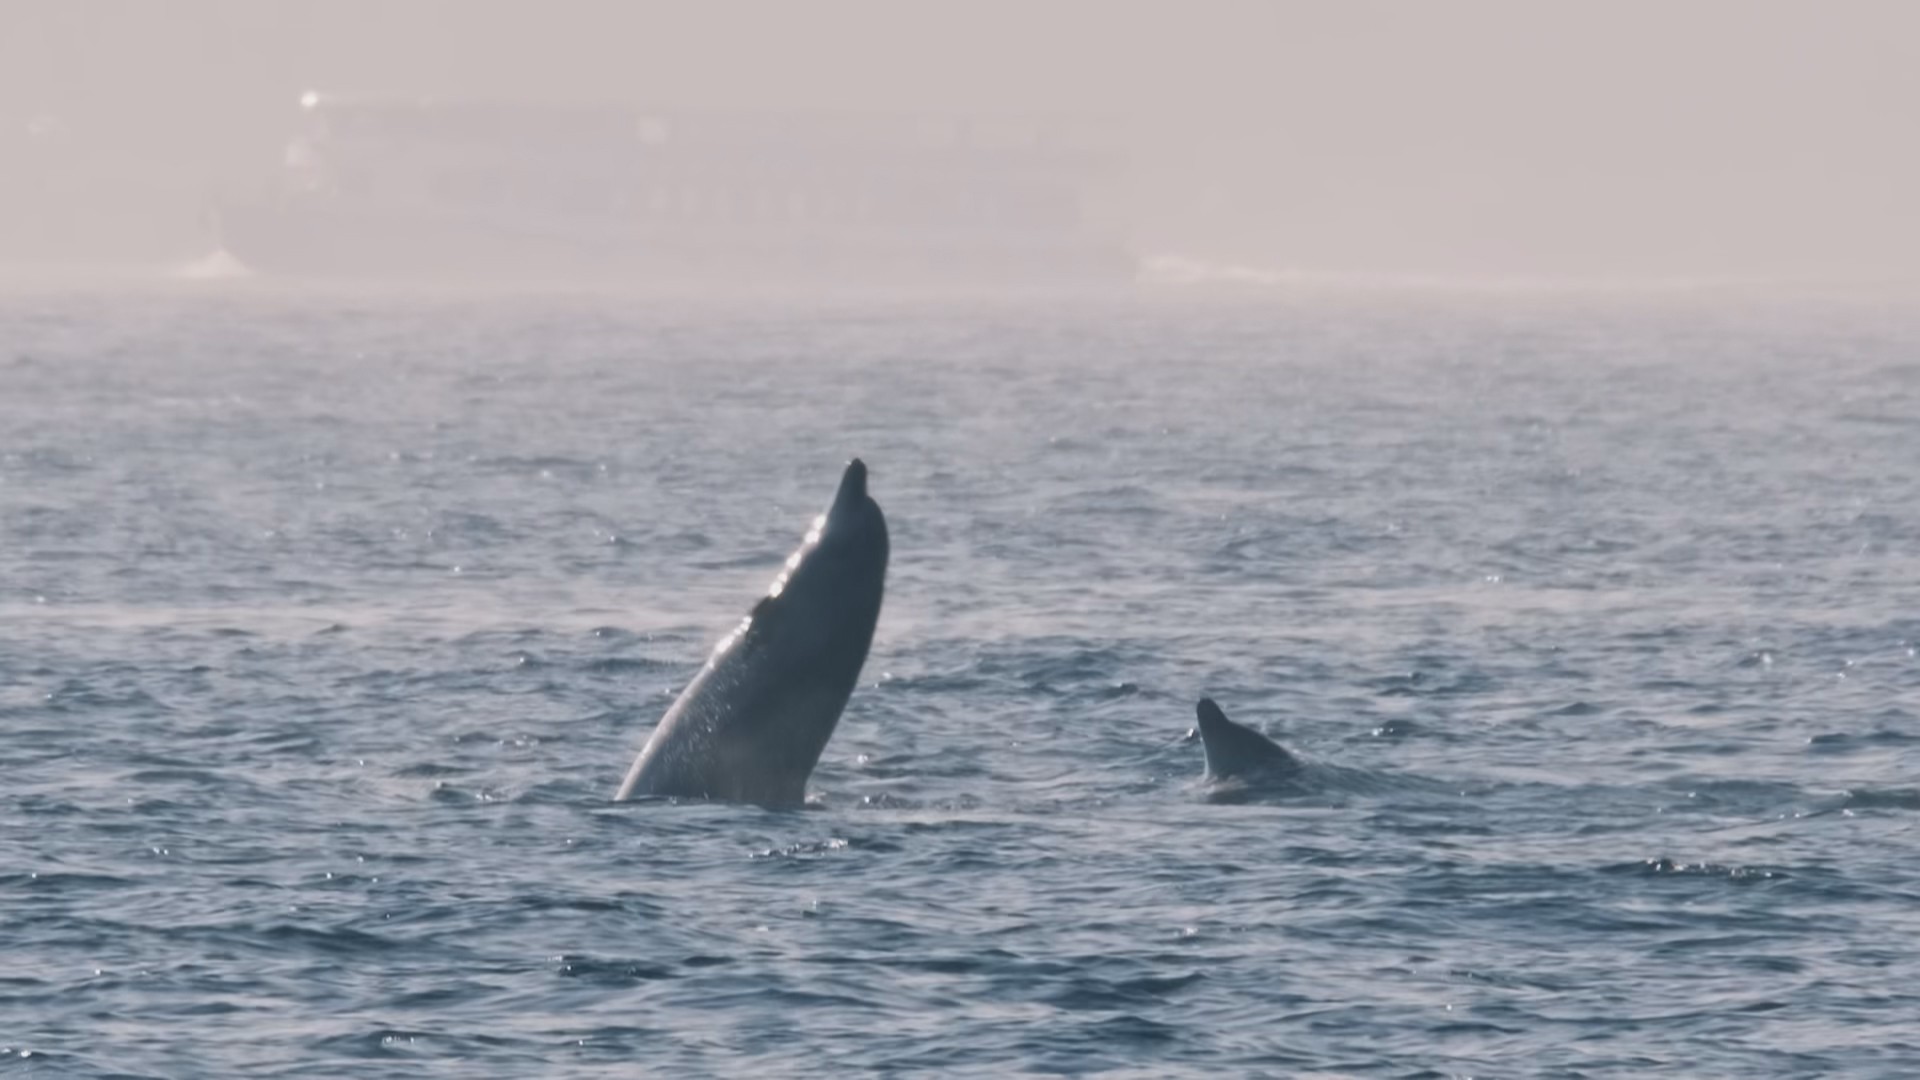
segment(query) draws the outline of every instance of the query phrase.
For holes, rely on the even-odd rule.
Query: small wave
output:
[[[605,657],[585,661],[580,666],[581,670],[594,674],[611,675],[667,670],[679,666],[660,660],[636,657]]]
[[[1354,736],[1349,738],[1349,742],[1363,741],[1367,739],[1400,739],[1424,737],[1448,738],[1447,733],[1433,731],[1428,726],[1410,718],[1396,717],[1384,721],[1371,729],[1363,736]]]
[[[1881,729],[1867,732],[1833,732],[1817,734],[1807,738],[1809,752],[1825,754],[1842,754],[1864,749],[1906,746],[1920,743],[1920,737],[1905,732]]]
[[[422,762],[402,767],[394,771],[392,775],[398,778],[439,778],[468,775],[475,771],[473,768],[429,762]]]
[[[674,978],[679,975],[670,966],[649,961],[603,958],[586,955],[564,954],[555,957],[553,962],[556,973],[565,978],[582,980],[593,985],[606,986],[619,986]]]
[[[1648,876],[1673,876],[1721,879],[1738,882],[1758,882],[1785,879],[1792,876],[1779,867],[1730,865],[1707,862],[1691,863],[1666,857],[1655,857],[1632,863],[1616,864],[1603,869],[1609,873]]]
[[[125,776],[122,782],[129,785],[148,786],[175,784],[225,791],[233,790],[240,783],[231,774],[204,769],[184,768],[141,769]]]
[[[1682,777],[1665,782],[1662,786],[1670,789],[1681,788],[1680,801],[1671,808],[1739,814],[1763,813],[1803,802],[1806,794],[1798,785],[1779,781]],[[1725,754],[1736,752],[1739,747],[1732,745],[1710,744],[1704,748],[1710,753]]]
[[[795,842],[778,848],[768,847],[749,853],[749,859],[820,859],[847,850],[850,841],[842,838],[830,838],[822,841]]]
[[[1593,277],[1500,276],[1444,274],[1344,272],[1291,267],[1264,267],[1206,260],[1172,253],[1142,258],[1136,273],[1142,284],[1166,287],[1225,287],[1245,289],[1365,293],[1423,293],[1498,296],[1669,295],[1748,289],[1778,284],[1774,279],[1743,276]]]
[[[596,462],[569,457],[550,455],[522,456],[514,455],[500,455],[475,459],[473,464],[481,468],[512,473],[525,473],[544,474],[556,472],[595,472]]]
[[[1198,971],[1169,976],[1144,976],[1112,980],[1081,976],[1051,995],[1050,1002],[1060,1008],[1072,1010],[1115,1010],[1163,1001],[1180,990],[1203,980],[1206,976]]]
[[[21,888],[63,890],[109,890],[123,888],[133,884],[132,879],[110,874],[76,871],[29,871],[0,875],[0,885],[12,889]]]
[[[1866,788],[1847,791],[1842,804],[1848,809],[1879,809],[1920,810],[1920,789],[1910,788]]]
[[[1418,670],[1404,673],[1385,676],[1374,679],[1369,685],[1376,687],[1379,697],[1412,696],[1427,692],[1427,676]]]

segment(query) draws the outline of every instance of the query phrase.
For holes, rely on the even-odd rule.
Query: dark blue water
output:
[[[1503,301],[729,308],[590,300],[393,301],[160,295],[0,301],[0,1074],[57,1076],[625,1076],[855,1071],[1326,1075],[1904,1075],[1920,1065],[1920,317],[1866,307]],[[874,652],[801,812],[607,801],[653,721],[774,574],[857,453],[891,522],[894,556]],[[1318,789],[1244,806],[1208,803],[1187,729],[1202,692],[1325,768]]]

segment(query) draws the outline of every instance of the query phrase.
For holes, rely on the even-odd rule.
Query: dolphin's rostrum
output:
[[[848,465],[831,508],[817,519],[770,589],[737,628],[717,645],[704,667],[666,713],[633,764],[614,799],[659,796],[714,799],[783,808],[802,805],[808,779],[840,717],[868,653],[882,601],[889,544],[884,514],[866,492],[867,468],[857,458]]]

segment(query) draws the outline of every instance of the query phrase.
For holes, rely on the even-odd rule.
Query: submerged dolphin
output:
[[[848,465],[831,508],[819,517],[770,589],[738,627],[717,645],[707,663],[662,718],[630,769],[614,799],[651,795],[724,800],[780,808],[802,805],[808,779],[836,725],[867,655],[881,606],[889,542],[883,513],[866,492],[867,467],[857,458]]]
[[[1245,783],[1285,781],[1298,775],[1303,766],[1295,756],[1259,732],[1230,720],[1212,699],[1201,698],[1196,708],[1200,736],[1205,750],[1206,768],[1205,779],[1212,783],[1232,782]]]

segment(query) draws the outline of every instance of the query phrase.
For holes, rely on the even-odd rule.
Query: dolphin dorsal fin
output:
[[[1197,703],[1196,712],[1205,752],[1207,777],[1220,780],[1256,773],[1290,772],[1299,769],[1299,763],[1293,755],[1258,731],[1230,720],[1213,700],[1204,697]]]

